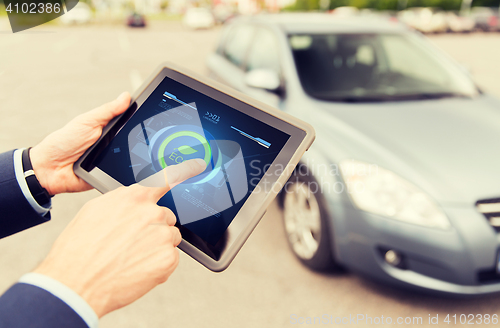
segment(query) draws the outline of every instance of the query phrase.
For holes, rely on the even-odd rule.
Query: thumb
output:
[[[128,92],[123,92],[118,98],[99,107],[92,110],[86,114],[86,118],[95,122],[99,125],[103,127],[109,123],[113,118],[123,113],[128,108],[130,104],[131,98]]]
[[[202,173],[206,168],[206,162],[201,159],[192,159],[176,165],[167,166],[166,168],[137,183],[142,186],[151,188],[152,197],[158,200],[170,190],[177,185],[190,178]]]

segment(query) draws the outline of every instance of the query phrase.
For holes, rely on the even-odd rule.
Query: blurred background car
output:
[[[450,11],[445,13],[449,32],[460,33],[468,33],[473,31],[475,27],[475,21],[471,17],[467,16],[460,15],[460,13]]]
[[[425,37],[396,22],[363,18],[333,19],[331,15],[311,14],[281,14],[237,19],[225,28],[216,50],[206,61],[211,77],[240,91],[307,121],[316,128],[317,139],[281,194],[285,231],[292,251],[303,264],[315,270],[346,268],[383,282],[397,286],[455,294],[480,294],[500,291],[499,257],[500,205],[500,158],[494,150],[500,138],[500,100],[482,92],[456,62],[430,44]]]
[[[66,25],[77,24],[86,24],[90,22],[92,18],[92,12],[88,4],[82,2],[78,2],[73,8],[66,13],[60,17],[60,22]]]
[[[134,12],[128,16],[126,22],[127,26],[132,27],[146,27],[146,20],[145,16],[140,14],[136,12]]]
[[[420,32],[425,33],[442,33],[448,31],[448,26],[446,14],[442,11],[438,9],[432,8],[419,8],[415,7],[404,10],[398,13],[398,18],[404,23]]]
[[[350,6],[343,6],[332,9],[330,13],[332,14],[341,17],[350,17],[358,15],[360,12],[360,10],[358,8]],[[372,10],[368,9],[366,10],[370,11]]]
[[[213,15],[217,23],[222,24],[226,23],[228,21],[233,18],[237,16],[235,12],[231,6],[222,3],[218,3],[220,4],[215,5],[213,11]]]
[[[299,79],[288,36],[292,31],[282,29],[275,32],[283,68],[282,87],[271,92],[257,88],[245,91],[282,108],[295,108],[314,123],[319,134],[317,142],[304,157],[303,170],[311,168],[313,177],[324,184],[324,199],[328,200],[328,218],[332,232],[327,236],[339,265],[349,269],[346,273],[320,274],[308,270],[289,247],[289,233],[285,233],[282,209],[274,202],[229,270],[222,275],[214,275],[181,252],[179,267],[171,282],[158,287],[141,301],[107,317],[99,323],[101,328],[156,326],[193,328],[216,325],[221,328],[290,327],[290,313],[343,317],[362,312],[366,317],[389,316],[394,320],[400,316],[422,317],[427,323],[428,313],[441,319],[461,313],[500,314],[500,293],[472,299],[457,297],[439,297],[388,287],[355,274],[366,260],[368,268],[375,261],[392,275],[403,274],[403,280],[417,271],[419,278],[442,276],[437,286],[469,276],[478,268],[477,281],[465,286],[481,286],[497,282],[498,276],[493,268],[492,234],[483,225],[499,224],[491,207],[500,192],[486,190],[483,186],[488,176],[493,184],[498,177],[491,167],[499,165],[494,156],[497,145],[491,145],[498,136],[491,132],[498,124],[498,107],[490,94],[500,97],[500,62],[497,55],[500,45],[500,33],[438,34],[424,37],[472,71],[477,82],[488,94],[473,98],[449,98],[412,101],[348,102],[321,101],[306,94]],[[59,128],[71,118],[83,113],[125,90],[134,91],[160,62],[169,61],[206,75],[206,58],[231,29],[220,27],[200,31],[182,28],[182,16],[192,1],[92,1],[85,2],[91,6],[92,20],[85,28],[57,25],[59,19],[26,32],[9,34],[10,24],[0,0],[0,67],[0,96],[3,106],[0,143],[4,149],[38,143],[44,135]],[[335,164],[346,158],[375,164],[416,185],[427,194],[446,183],[454,186],[447,196],[431,196],[447,214],[457,233],[416,226],[400,229],[391,222],[391,216],[371,214],[354,206],[349,193],[340,194],[341,188],[328,192],[328,183],[342,188],[344,177],[335,173]],[[55,197],[52,223],[0,241],[0,286],[3,291],[46,256],[58,235],[86,202],[99,194],[93,192]],[[330,0],[328,11],[339,5],[356,5],[361,9],[353,18],[327,15],[338,23],[344,23],[349,31],[367,16],[395,21],[396,10],[406,9],[403,1]],[[267,1],[239,0],[229,5],[240,17],[266,11],[290,10],[288,1]],[[286,188],[289,193],[295,189],[297,203],[303,205],[306,227],[310,217],[325,201],[301,196],[294,183]],[[440,6],[443,10],[464,11],[458,1],[442,0],[407,1],[407,5]],[[124,26],[131,8],[146,16],[148,27],[140,31]],[[264,86],[262,76],[272,90],[277,75],[261,72],[245,83]],[[471,194],[479,189],[484,191],[470,199],[494,199],[476,208],[471,200],[457,201],[456,194]],[[394,182],[377,197],[393,202],[391,195],[405,195]],[[293,10],[318,10],[304,5],[316,2],[327,8],[328,0],[297,0]],[[450,157],[447,172],[435,171],[445,154]],[[472,6],[498,6],[499,1],[474,0]],[[301,29],[306,19],[297,18],[297,33],[313,34],[314,30]],[[392,252],[376,253],[374,240],[380,245],[393,247]],[[398,261],[406,262],[407,270],[389,270]],[[307,45],[307,38],[294,38],[294,48]],[[210,7],[214,15],[218,1],[199,4]],[[342,33],[319,26],[318,33]],[[419,61],[409,56],[399,67]],[[430,240],[416,242],[410,233]],[[397,248],[404,238],[411,246]],[[463,243],[450,244],[452,235]],[[482,217],[477,215],[479,210],[492,212]],[[481,244],[485,253],[475,258]],[[220,320],[222,306],[228,319]],[[427,253],[440,260],[430,263]],[[180,295],[179,302],[172,302],[172,295]],[[272,59],[275,47],[271,46],[268,55]],[[368,277],[381,275],[378,268]],[[406,165],[404,171],[392,160]],[[367,220],[366,227],[353,228]],[[360,57],[370,58],[365,49]],[[463,213],[462,223],[454,223]],[[454,142],[459,145],[452,148],[447,145]],[[385,11],[362,8],[377,7]],[[346,253],[346,245],[354,246]],[[477,129],[486,124],[491,128]]]
[[[183,18],[183,25],[188,28],[195,29],[203,29],[212,28],[215,24],[215,19],[209,9],[200,7],[196,7],[194,8],[189,8],[186,12]]]
[[[488,7],[473,7],[470,12],[470,16],[475,22],[475,29],[485,32],[492,32],[500,30],[500,24],[498,8],[493,9]]]

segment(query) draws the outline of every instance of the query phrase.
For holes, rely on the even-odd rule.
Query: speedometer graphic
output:
[[[188,183],[202,183],[210,179],[215,176],[220,168],[222,160],[219,148],[213,136],[207,131],[199,127],[192,125],[180,125],[176,126],[170,126],[162,129],[153,135],[149,143],[151,162],[156,172],[160,171],[168,166],[178,164],[191,159],[199,158],[204,160],[207,166],[206,170],[201,174],[188,180]]]
[[[219,218],[222,212],[241,201],[248,193],[248,182],[242,149],[237,141],[221,139],[216,140],[210,131],[216,131],[213,125],[209,124],[204,128],[199,119],[195,104],[191,103],[160,112],[140,122],[128,133],[128,143],[130,158],[130,167],[136,182],[140,183],[145,180],[168,167],[177,165],[185,161],[197,158],[205,161],[206,167],[204,172],[183,182],[181,187],[177,186],[170,191],[163,204],[173,201],[169,206],[175,209],[180,224],[186,224],[204,219],[212,216]]]

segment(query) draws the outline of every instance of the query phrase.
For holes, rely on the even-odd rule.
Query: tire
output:
[[[311,186],[317,186],[317,181],[306,171],[304,166],[297,168],[288,181],[287,185],[281,191],[279,200],[283,211],[283,219],[286,237],[291,250],[302,263],[311,269],[317,271],[337,271],[341,267],[335,263],[332,251],[333,241],[329,230],[329,216],[324,196],[319,192],[312,192],[320,189],[311,190]]]

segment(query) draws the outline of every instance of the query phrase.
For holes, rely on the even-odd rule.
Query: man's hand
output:
[[[138,184],[117,189],[87,203],[58,238],[48,256],[35,272],[54,278],[69,287],[85,299],[99,317],[131,303],[145,294],[157,285],[166,281],[178,264],[178,252],[176,247],[181,241],[180,231],[174,226],[176,219],[172,211],[157,205],[158,200],[175,185],[204,171],[206,163],[200,159],[195,159],[170,167],[145,180],[145,185]]]
[[[78,192],[92,189],[92,187],[75,175],[73,169],[73,164],[83,155],[86,150],[96,142],[102,133],[102,129],[115,117],[123,113],[128,107],[130,103],[130,95],[127,93],[123,93],[115,100],[91,111],[78,116],[62,128],[54,132],[48,136],[39,144],[31,149],[30,154],[34,172],[41,185],[52,195],[67,192]]]

